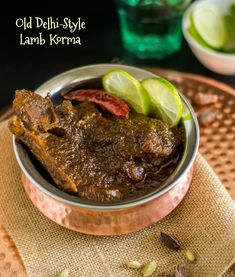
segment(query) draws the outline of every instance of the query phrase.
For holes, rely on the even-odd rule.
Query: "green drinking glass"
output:
[[[192,0],[115,0],[116,3],[120,21],[121,34],[124,47],[138,57],[144,59],[150,58],[161,59],[180,50],[182,41],[182,36],[181,21],[183,13],[191,1]]]

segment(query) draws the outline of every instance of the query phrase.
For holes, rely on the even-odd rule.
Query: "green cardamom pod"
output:
[[[150,261],[152,262],[147,263],[143,268],[142,274],[143,272],[143,277],[148,277],[152,275],[153,274],[157,267],[157,265],[155,261]]]
[[[62,272],[58,273],[55,277],[68,277],[69,275],[69,270],[68,269],[64,269]]]

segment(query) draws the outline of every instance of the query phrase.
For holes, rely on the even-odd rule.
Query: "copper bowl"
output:
[[[179,204],[186,194],[191,183],[193,171],[193,166],[199,144],[199,130],[196,117],[191,106],[185,97],[181,94],[182,99],[192,118],[182,123],[185,128],[186,137],[184,150],[182,156],[176,169],[162,186],[143,196],[132,200],[127,200],[116,203],[97,203],[82,199],[66,193],[60,190],[49,182],[43,170],[39,169],[34,160],[23,144],[14,138],[14,149],[16,157],[22,171],[22,175],[23,185],[28,196],[36,207],[46,216],[57,223],[65,227],[79,232],[96,235],[119,235],[137,231],[153,224],[160,220],[170,213]],[[61,93],[80,86],[85,87],[95,87],[101,84],[101,76],[110,70],[117,68],[122,69],[127,71],[140,80],[147,77],[157,76],[149,72],[133,67],[123,65],[105,64],[97,64],[73,69],[57,76],[51,79],[39,87],[36,91],[39,95],[46,96],[49,91],[53,101],[56,105],[61,99]]]

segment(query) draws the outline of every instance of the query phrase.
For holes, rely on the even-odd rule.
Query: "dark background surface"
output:
[[[200,64],[191,52],[186,42],[183,41],[182,49],[177,53],[161,61],[155,60],[139,60],[123,49],[120,35],[118,18],[115,5],[112,0],[104,0],[100,1],[77,1],[78,8],[70,7],[69,12],[65,9],[61,12],[50,12],[47,8],[45,16],[45,9],[40,11],[37,6],[24,6],[28,8],[14,7],[17,15],[2,14],[0,18],[0,40],[1,38],[0,50],[0,114],[4,112],[4,108],[10,105],[13,98],[15,90],[23,88],[33,90],[50,78],[66,70],[83,65],[98,63],[108,63],[117,58],[126,64],[140,66],[151,66],[171,69],[203,75],[222,81],[235,87],[235,76],[225,76],[213,73]],[[77,45],[39,46],[19,46],[19,34],[22,32],[29,35],[38,34],[38,29],[33,32],[23,31],[15,25],[16,18],[26,16],[39,16],[43,18],[50,16],[59,17],[63,18],[68,17],[75,20],[77,17],[81,17],[86,23],[86,29],[76,33],[81,37],[82,43],[81,47]],[[55,30],[54,33],[61,34],[61,31]],[[44,29],[43,33],[50,33]],[[66,35],[70,35],[67,30]]]

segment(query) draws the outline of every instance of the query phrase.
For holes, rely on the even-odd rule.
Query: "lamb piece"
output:
[[[62,161],[56,154],[57,148],[63,141],[63,137],[54,135],[49,133],[50,127],[56,128],[56,123],[58,126],[58,119],[55,113],[54,107],[49,98],[45,99],[38,95],[30,91],[23,90],[19,91],[16,91],[16,96],[13,105],[16,115],[13,116],[9,123],[9,128],[16,137],[26,144],[34,155],[48,171],[60,188],[70,192],[77,192],[77,186],[67,173],[64,168]],[[81,178],[78,173],[73,177],[79,182]]]
[[[51,127],[58,122],[57,116],[56,116],[53,105],[50,100],[49,96],[44,98],[30,91],[24,90],[17,90],[15,96],[13,104],[15,113],[21,120],[26,127],[30,130],[47,131]]]
[[[14,101],[15,116],[9,121],[9,127],[12,133],[25,144],[50,174],[58,187],[66,192],[74,194],[81,198],[102,202],[116,201],[144,194],[154,186],[159,186],[170,174],[176,167],[183,139],[177,135],[163,123],[159,120],[147,117],[143,115],[130,113],[129,119],[112,115],[103,114],[91,103],[84,102],[74,106],[68,99],[59,104],[55,109],[49,97],[44,98],[30,91],[22,90],[16,92],[16,97]]]

